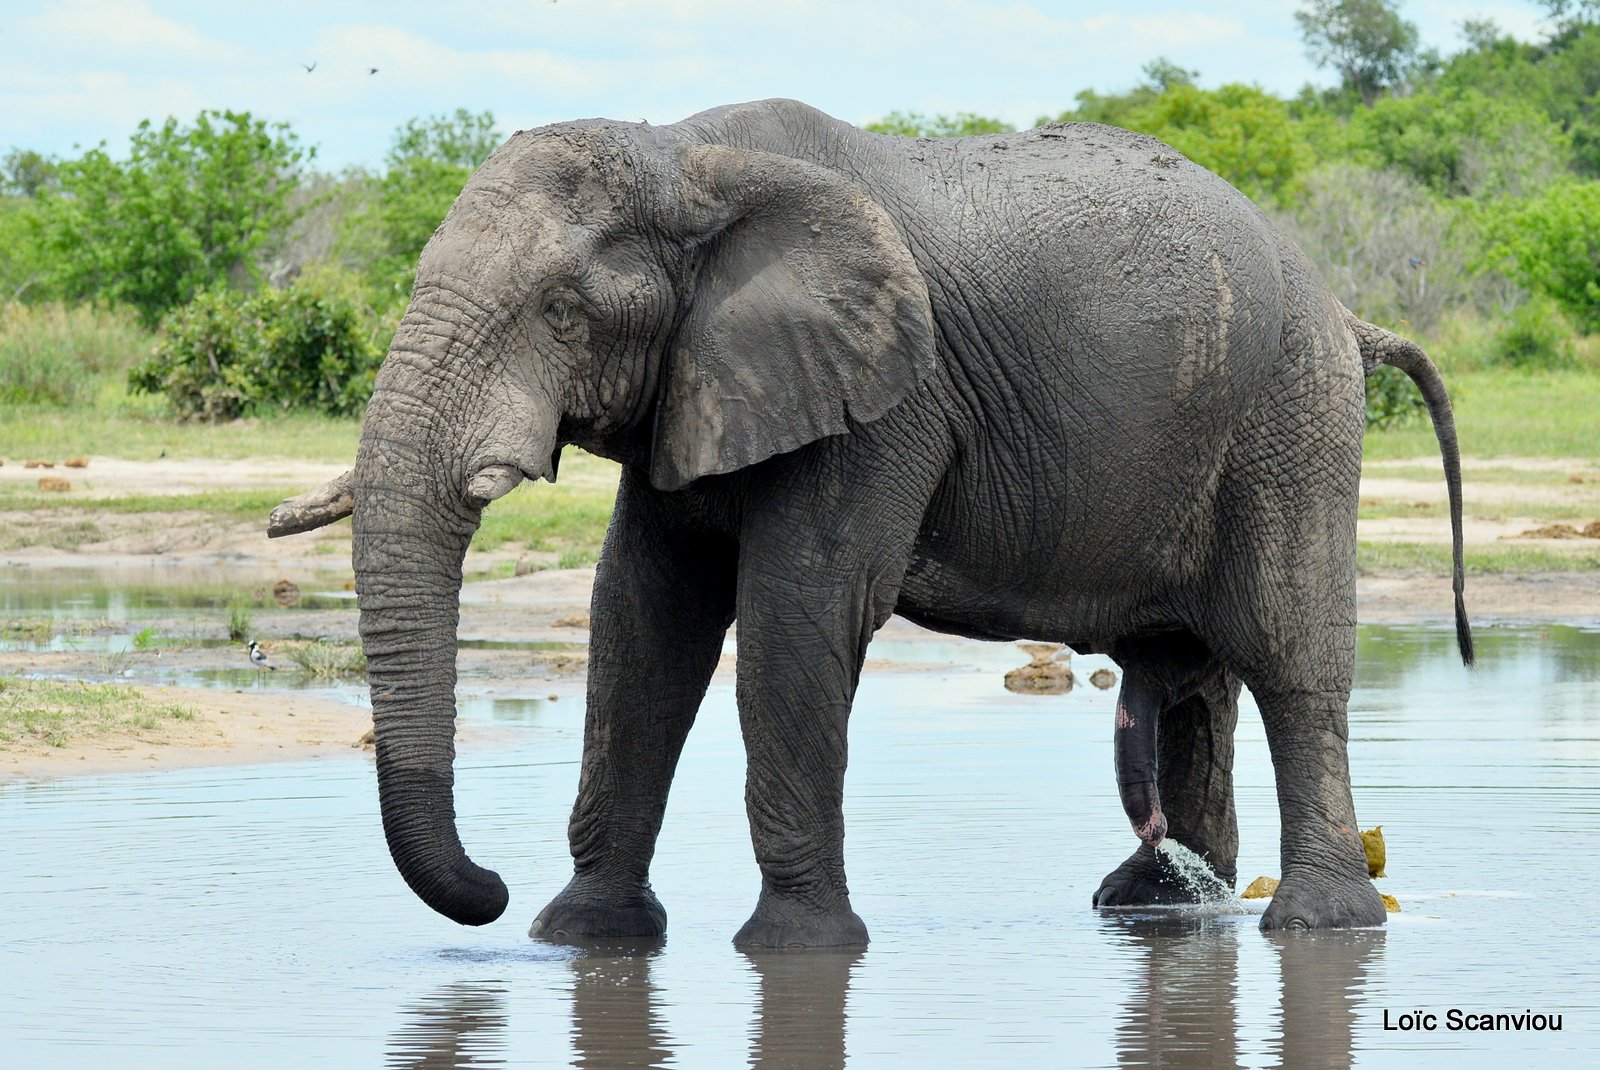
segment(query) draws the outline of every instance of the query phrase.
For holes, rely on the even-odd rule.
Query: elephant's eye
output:
[[[546,320],[558,331],[566,331],[571,328],[576,317],[576,313],[573,304],[565,298],[553,297],[546,302],[543,315]]]

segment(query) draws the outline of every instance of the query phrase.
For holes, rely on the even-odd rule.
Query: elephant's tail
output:
[[[1447,484],[1452,532],[1453,570],[1456,633],[1463,662],[1470,666],[1474,661],[1473,639],[1464,604],[1464,558],[1462,519],[1462,486],[1458,440],[1449,397],[1438,369],[1418,345],[1394,333],[1360,319],[1347,311],[1348,320],[1359,346],[1365,374],[1370,376],[1383,364],[1402,370],[1418,387],[1427,406],[1441,451]]]

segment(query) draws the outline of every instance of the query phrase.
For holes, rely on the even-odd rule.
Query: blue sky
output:
[[[1070,3],[1030,0],[352,0],[277,0],[271,4],[199,0],[0,0],[0,150],[14,145],[62,155],[104,141],[119,156],[140,118],[191,117],[202,108],[234,108],[290,123],[326,167],[379,163],[396,127],[408,118],[461,108],[493,110],[503,131],[593,115],[665,123],[717,104],[775,96],[797,97],[849,121],[864,122],[892,110],[977,111],[1024,125],[1069,106],[1079,89],[1118,90],[1136,83],[1143,63],[1163,54],[1200,73],[1202,86],[1242,80],[1287,95],[1306,82],[1331,82],[1304,58],[1290,0],[1235,0],[1206,4],[1152,0]],[[1462,19],[1489,16],[1520,37],[1537,38],[1539,8],[1525,0],[1456,3],[1406,0],[1402,12],[1420,26],[1424,44],[1453,51]]]

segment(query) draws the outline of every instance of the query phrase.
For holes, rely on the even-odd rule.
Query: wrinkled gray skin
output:
[[[1420,350],[1347,314],[1300,254],[1234,188],[1152,139],[1092,123],[942,142],[873,136],[792,101],[769,101],[710,110],[669,128],[591,120],[517,133],[474,176],[423,254],[411,303],[376,382],[352,478],[285,503],[272,522],[279,535],[352,513],[361,631],[372,688],[383,824],[398,870],[429,906],[466,925],[493,921],[508,902],[500,877],[467,859],[455,829],[452,789],[457,604],[463,557],[486,502],[552,470],[560,447],[572,443],[622,463],[621,487],[594,585],[584,763],[569,832],[575,876],[533,922],[532,935],[557,940],[660,936],[666,919],[647,877],[674,767],[732,621],[739,620],[737,695],[748,758],[747,806],[762,890],[735,942],[754,947],[861,945],[868,936],[846,890],[842,811],[847,722],[867,642],[892,612],[946,632],[991,639],[1029,638],[1113,653],[1125,670],[1116,747],[1124,800],[1144,844],[1102,883],[1097,904],[1141,904],[1186,896],[1153,850],[1165,829],[1232,881],[1238,845],[1230,781],[1237,691],[1247,683],[1262,707],[1282,808],[1282,881],[1264,928],[1381,925],[1385,910],[1365,874],[1346,761],[1346,711],[1354,650],[1354,550],[1365,369],[1403,363],[1430,393],[1454,477],[1448,401]]]

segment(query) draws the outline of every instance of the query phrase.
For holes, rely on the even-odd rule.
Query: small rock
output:
[[[64,465],[69,468],[80,469],[87,468],[90,464],[88,457],[76,456],[68,459]]]
[[[38,487],[41,491],[58,492],[64,492],[72,489],[69,481],[59,477],[47,476],[38,479]]]
[[[1241,894],[1241,898],[1248,899],[1271,899],[1275,894],[1279,884],[1277,879],[1266,876],[1260,876],[1250,883]]]
[[[1029,664],[1010,671],[1004,676],[1004,685],[1007,690],[1017,693],[1051,695],[1068,693],[1074,685],[1074,678],[1070,666],[1070,654],[1061,660],[1055,660],[1062,649],[1061,644],[1044,644],[1018,643],[1019,648],[1033,658]]]
[[[1366,858],[1369,877],[1378,878],[1385,876],[1386,848],[1381,825],[1371,830],[1363,831],[1360,834]]]
[[[1089,681],[1094,687],[1100,690],[1106,690],[1114,686],[1117,682],[1117,674],[1113,671],[1103,667],[1090,674]]]
[[[301,594],[300,590],[296,584],[286,579],[280,579],[273,587],[272,592],[274,600],[281,608],[291,608],[298,604]]]

